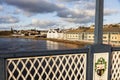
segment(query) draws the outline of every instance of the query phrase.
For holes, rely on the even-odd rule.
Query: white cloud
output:
[[[112,14],[119,13],[119,11],[114,9],[104,9],[104,15],[106,15],[107,16]]]
[[[42,20],[34,18],[33,20],[32,18],[31,24],[28,24],[31,26],[38,27],[42,29],[46,29],[50,27],[52,28],[53,27],[58,24],[57,23],[56,21],[44,20]]]
[[[2,11],[4,9],[2,5],[0,5],[0,11]]]
[[[5,15],[7,16],[0,16],[0,24],[7,23],[5,24],[15,23],[19,22],[19,19],[15,17],[11,16],[7,15],[9,16]]]

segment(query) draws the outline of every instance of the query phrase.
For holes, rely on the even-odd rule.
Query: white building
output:
[[[47,38],[62,39],[64,38],[64,36],[63,31],[59,29],[51,29],[49,30],[48,30],[47,34]]]

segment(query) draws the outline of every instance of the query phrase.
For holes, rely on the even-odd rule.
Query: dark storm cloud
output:
[[[59,11],[64,9],[64,7],[62,7],[56,4],[54,4],[46,0],[6,0],[6,2],[7,4],[15,6],[25,11],[31,12],[34,13],[46,13],[50,12]]]
[[[19,22],[19,19],[15,17],[11,16],[0,16],[0,24],[4,24],[5,23],[10,24],[11,23],[15,23]]]

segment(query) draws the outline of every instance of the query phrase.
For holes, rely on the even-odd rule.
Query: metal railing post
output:
[[[5,59],[4,58],[0,58],[0,80],[6,80],[6,72],[5,69],[6,71],[5,63]]]
[[[95,44],[102,44],[103,40],[102,41],[103,37],[102,39],[103,35],[103,14],[104,10],[103,12],[104,8],[104,0],[96,0],[96,4],[95,17],[95,25],[94,38]]]
[[[87,79],[85,80],[110,80],[110,64],[111,60],[110,62],[111,50],[111,46],[109,45],[104,45],[103,42],[103,16],[104,4],[104,0],[96,0],[96,4],[95,23],[94,38],[94,43],[93,45],[89,45],[89,47],[88,45],[89,51],[87,55]],[[105,66],[103,67],[104,71],[102,73],[101,70],[102,72],[102,68],[99,69],[100,66]]]

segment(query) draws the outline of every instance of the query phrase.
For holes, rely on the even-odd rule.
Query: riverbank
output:
[[[90,44],[90,43],[79,41],[73,41],[67,40],[57,39],[45,38],[36,38],[34,39],[47,40],[57,42],[63,43],[76,44],[74,45],[84,46]]]

